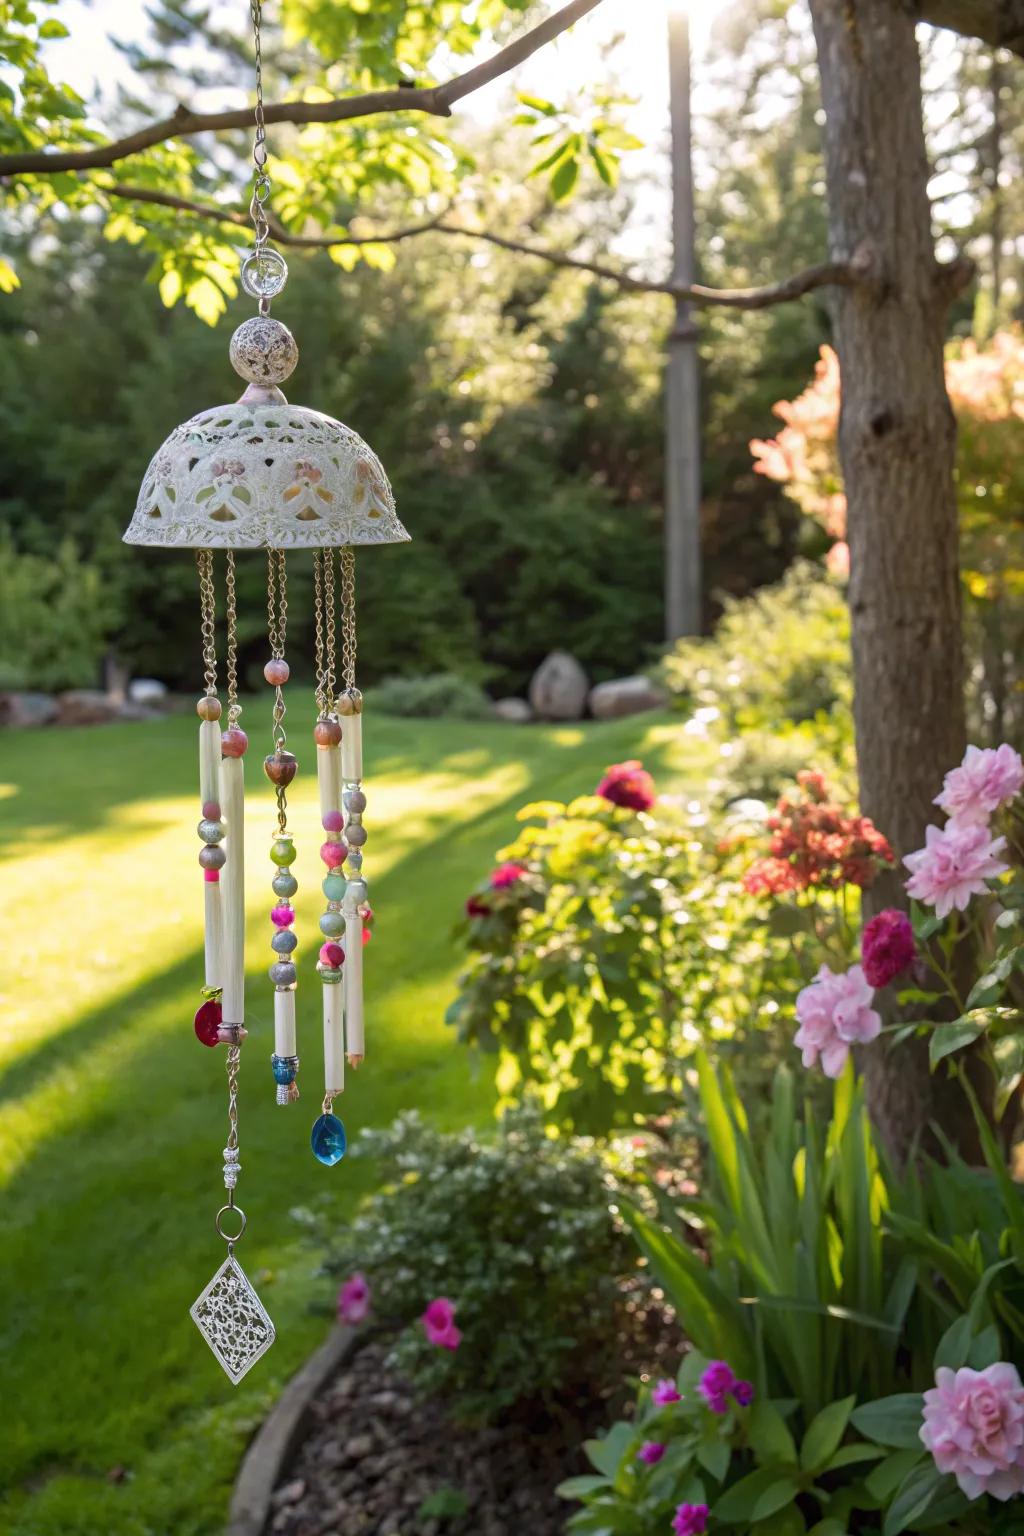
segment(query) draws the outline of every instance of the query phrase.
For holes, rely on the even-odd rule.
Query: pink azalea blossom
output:
[[[681,1400],[681,1395],[674,1381],[666,1378],[658,1381],[652,1392],[652,1403],[657,1406],[666,1406]]]
[[[363,1322],[369,1314],[371,1301],[371,1289],[363,1273],[355,1272],[342,1285],[339,1291],[337,1301],[337,1312],[339,1321],[352,1325]]]
[[[994,749],[981,749],[972,745],[968,746],[961,765],[946,774],[942,791],[934,802],[960,823],[986,824],[995,811],[1018,795],[1024,787],[1024,762],[1018,752],[1005,743]]]
[[[492,871],[489,882],[492,889],[499,889],[506,888],[515,884],[528,873],[524,866],[514,862],[507,862],[498,866]]]
[[[709,1508],[706,1504],[683,1503],[678,1506],[673,1521],[673,1530],[676,1536],[703,1536],[707,1528]]]
[[[610,766],[594,791],[597,795],[622,808],[640,811],[649,811],[656,801],[656,791],[653,778],[642,766],[640,760],[630,760]]]
[[[943,830],[933,825],[926,828],[926,848],[906,856],[903,862],[911,872],[905,888],[912,897],[934,908],[940,918],[947,917],[951,910],[964,911],[973,896],[986,893],[986,880],[1005,872],[1008,866],[996,857],[1007,847],[1004,837],[992,838],[987,825],[951,820]]]
[[[655,1465],[661,1460],[665,1453],[666,1445],[658,1442],[645,1441],[637,1453],[637,1459],[648,1465]]]
[[[866,979],[873,988],[882,988],[913,963],[916,952],[912,924],[906,914],[897,909],[887,908],[875,916],[866,926],[862,934],[861,947],[862,963]]]
[[[723,1361],[712,1361],[703,1373],[698,1384],[698,1390],[705,1400],[711,1411],[717,1414],[724,1414],[728,1408],[728,1400],[737,1384],[737,1379],[728,1364]]]
[[[935,1387],[924,1393],[923,1423],[919,1436],[932,1455],[940,1472],[954,1474],[961,1490],[971,1500],[988,1493],[1001,1502],[1024,1492],[1024,1390],[1016,1367],[1000,1361],[983,1370],[938,1368]]]
[[[871,1007],[873,992],[860,965],[855,965],[846,972],[836,975],[823,964],[814,981],[797,994],[796,1013],[800,1025],[793,1042],[802,1050],[803,1066],[810,1068],[820,1062],[825,1075],[831,1078],[839,1077],[847,1061],[851,1043],[866,1043],[875,1039],[881,1031],[881,1017]]]
[[[451,1350],[457,1349],[462,1339],[462,1334],[455,1324],[454,1319],[455,1307],[448,1298],[440,1297],[432,1301],[422,1315],[421,1319],[428,1341],[432,1344]]]

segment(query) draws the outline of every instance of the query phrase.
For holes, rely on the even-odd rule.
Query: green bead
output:
[[[335,985],[339,983],[343,980],[343,971],[340,969],[335,969],[324,967],[318,967],[318,969],[321,980],[324,984]]]
[[[287,870],[283,870],[273,878],[272,887],[275,894],[281,897],[289,897],[294,896],[298,888],[298,883],[295,877]]]
[[[344,876],[333,871],[325,877],[322,883],[322,889],[325,896],[328,900],[339,901],[343,899],[347,886],[347,881]]]
[[[297,855],[294,845],[290,839],[278,838],[272,845],[270,853],[271,860],[278,866],[286,867],[291,865],[295,860]]]
[[[340,935],[345,931],[346,923],[344,915],[338,912],[328,911],[321,916],[319,923],[320,931],[327,937],[335,937]]]

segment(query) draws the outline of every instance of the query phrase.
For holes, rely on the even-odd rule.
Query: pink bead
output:
[[[282,928],[290,926],[295,920],[295,912],[290,906],[279,904],[272,909],[270,915],[272,923],[276,926]]]
[[[209,883],[219,883],[220,873],[218,869],[206,869],[204,872],[204,880]]]
[[[339,810],[331,810],[324,815],[322,821],[323,828],[329,832],[339,832],[343,830],[344,824],[344,818],[343,813]]]
[[[236,725],[222,732],[221,745],[222,756],[235,759],[243,757],[248,747],[248,738],[245,732]]]
[[[328,868],[333,869],[341,866],[347,857],[347,849],[344,843],[340,842],[325,841],[320,850],[320,857]]]
[[[323,944],[319,952],[319,960],[325,966],[335,970],[343,964],[345,956],[344,949],[338,944],[334,942],[328,942]]]
[[[264,675],[267,682],[275,686],[280,686],[286,683],[290,675],[290,669],[286,660],[274,658],[267,662],[264,668]]]
[[[363,926],[362,933],[362,942],[365,947],[370,941],[372,936],[369,928]]]
[[[204,819],[218,821],[221,819],[221,809],[218,802],[210,800],[203,803],[202,808],[202,815]]]

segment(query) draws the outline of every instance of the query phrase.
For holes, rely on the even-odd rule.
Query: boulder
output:
[[[610,719],[619,718],[663,707],[668,701],[668,694],[650,679],[640,674],[603,682],[597,685],[590,691],[588,703],[591,714],[598,719]]]
[[[77,689],[58,694],[58,724],[68,726],[89,725],[109,722],[118,718],[123,706],[123,701],[99,690]]]
[[[588,685],[587,676],[579,662],[570,653],[555,651],[548,655],[535,672],[529,687],[529,701],[535,715],[542,719],[553,720],[579,720],[583,715],[587,699]]]
[[[40,692],[5,692],[0,695],[0,724],[16,727],[37,727],[52,723],[58,716],[58,706],[55,698]]]
[[[500,720],[510,723],[527,723],[533,718],[530,705],[526,700],[515,697],[507,697],[494,702],[494,715]]]
[[[128,687],[128,698],[131,703],[146,706],[159,706],[165,701],[168,692],[167,687],[164,683],[156,679],[148,678],[138,678],[132,680]]]

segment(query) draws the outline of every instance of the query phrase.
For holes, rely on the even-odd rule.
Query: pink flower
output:
[[[678,1506],[673,1521],[673,1530],[676,1536],[702,1536],[706,1530],[709,1507],[705,1504],[682,1503]]]
[[[1024,763],[1019,753],[1005,743],[994,749],[980,749],[972,745],[967,747],[962,764],[946,774],[942,791],[934,802],[960,823],[987,823],[993,812],[1019,794],[1024,786]]]
[[[934,907],[938,916],[944,919],[954,907],[959,911],[965,910],[972,896],[986,893],[986,880],[1006,871],[1008,866],[996,857],[1006,846],[1005,837],[991,838],[988,825],[951,820],[943,830],[933,825],[926,828],[926,848],[906,856],[903,861],[912,874],[906,883],[906,890],[912,897]]]
[[[652,1392],[652,1403],[658,1407],[681,1401],[681,1395],[672,1379],[662,1379],[657,1382]]]
[[[428,1341],[432,1344],[454,1351],[460,1344],[462,1336],[454,1321],[455,1308],[450,1300],[442,1296],[432,1301],[422,1315],[421,1319]]]
[[[645,1441],[637,1453],[637,1459],[648,1465],[655,1465],[661,1460],[665,1453],[666,1447],[664,1443]]]
[[[342,1285],[339,1291],[337,1301],[337,1314],[340,1322],[353,1325],[363,1322],[369,1314],[371,1299],[371,1289],[363,1274],[355,1271]]]
[[[1024,1491],[1024,1389],[1015,1366],[1000,1361],[983,1370],[938,1368],[935,1387],[925,1392],[921,1440],[930,1451],[940,1472],[953,1473],[964,1495],[974,1500],[986,1492],[1002,1502]]]
[[[619,807],[639,811],[647,811],[654,805],[656,797],[655,785],[652,777],[642,766],[640,760],[631,760],[609,767],[594,792]]]
[[[830,575],[839,580],[847,580],[850,573],[850,555],[848,543],[844,540],[837,540],[830,548],[826,556],[826,567]]]
[[[515,862],[507,862],[496,867],[491,873],[489,882],[492,889],[500,889],[509,887],[515,884],[527,874],[525,867]]]
[[[755,1395],[755,1390],[751,1382],[744,1380],[738,1380],[734,1386],[732,1395],[739,1406],[746,1407],[752,1403]]]
[[[702,1375],[698,1384],[698,1390],[704,1398],[711,1411],[717,1414],[724,1414],[728,1408],[728,1399],[737,1385],[737,1379],[728,1364],[723,1361],[712,1361]]]
[[[826,1076],[836,1078],[841,1074],[849,1055],[850,1044],[854,1042],[866,1043],[876,1038],[881,1030],[881,1018],[871,1007],[873,992],[860,965],[856,965],[838,976],[823,964],[814,981],[797,995],[796,1014],[800,1024],[793,1041],[801,1050],[804,1067],[813,1067],[819,1061]]]
[[[882,911],[867,924],[862,934],[861,951],[864,974],[871,987],[881,989],[912,964],[916,952],[912,925],[906,914],[897,909],[888,908]]]

